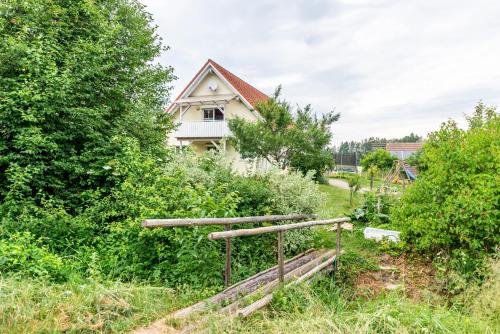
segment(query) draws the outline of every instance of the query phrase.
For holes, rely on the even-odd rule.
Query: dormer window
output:
[[[224,117],[223,108],[204,108],[203,111],[203,117],[204,121],[220,121],[224,120]]]

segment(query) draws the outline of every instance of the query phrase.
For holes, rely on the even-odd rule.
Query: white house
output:
[[[251,161],[242,159],[237,150],[226,140],[231,134],[226,120],[236,117],[240,117],[252,121],[258,120],[261,116],[255,109],[255,103],[267,100],[268,96],[210,59],[202,67],[171,105],[167,108],[167,112],[172,114],[179,125],[176,131],[172,133],[169,139],[169,144],[181,147],[188,145],[199,155],[208,150],[219,150],[223,152],[226,159],[231,162],[236,170],[243,171],[250,167],[260,169],[264,168],[268,165],[262,161]]]

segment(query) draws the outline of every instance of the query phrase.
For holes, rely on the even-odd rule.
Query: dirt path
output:
[[[348,182],[342,179],[333,178],[328,180],[330,185],[335,187],[347,190],[349,190],[349,187]],[[363,187],[358,191],[362,193],[370,191],[370,189],[365,187]]]

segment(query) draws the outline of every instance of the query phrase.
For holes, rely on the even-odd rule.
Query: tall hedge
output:
[[[79,1],[24,0],[1,0],[0,5],[0,203],[7,200],[34,199],[37,203],[47,196],[58,199],[68,207],[80,207],[86,190],[95,188],[108,193],[121,178],[109,171],[115,157],[122,149],[120,138],[138,140],[143,153],[161,157],[169,121],[165,118],[162,108],[169,95],[169,82],[173,79],[172,68],[161,66],[152,62],[164,49],[152,23],[151,17],[137,1],[130,0]]]
[[[467,118],[469,126],[465,130],[460,128],[451,120],[441,126],[440,130],[432,133],[424,146],[420,159],[423,169],[414,185],[408,189],[402,198],[401,205],[395,209],[394,222],[399,225],[407,242],[417,250],[431,255],[451,259],[455,267],[467,272],[472,272],[484,255],[497,252],[500,240],[500,215],[499,211],[500,189],[500,119],[496,110],[485,106],[481,103],[477,106],[474,114]]]

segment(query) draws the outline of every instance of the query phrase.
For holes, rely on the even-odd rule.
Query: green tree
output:
[[[420,160],[424,168],[419,174],[418,180],[404,194],[400,205],[395,208],[394,220],[402,231],[404,239],[417,250],[431,255],[451,259],[450,265],[463,273],[472,274],[485,254],[497,252],[500,239],[499,189],[500,175],[500,117],[494,108],[489,108],[480,103],[472,116],[467,117],[470,127],[466,130],[460,129],[454,121],[443,123],[440,130],[432,133],[423,148]]]
[[[136,0],[85,1],[5,0],[0,3],[0,201],[32,198],[38,202],[46,196],[59,199],[69,207],[77,208],[85,197],[83,193],[91,188],[107,192],[123,178],[112,170],[116,156],[120,155],[122,141],[111,138],[129,138],[139,142],[142,152],[161,159],[165,153],[165,135],[172,124],[162,111],[170,92],[169,84],[173,79],[172,68],[160,66],[152,61],[165,49],[155,31],[151,17]]]
[[[386,171],[392,168],[394,161],[397,159],[387,151],[383,149],[377,149],[377,150],[369,153],[364,156],[361,160],[361,165],[363,169],[368,170],[371,166],[375,166],[382,171]]]
[[[422,140],[422,137],[412,132],[410,135],[407,135],[401,138],[392,140],[395,142],[408,143],[413,143],[418,142]]]
[[[312,170],[316,171],[316,177],[320,176],[325,170],[332,167],[334,163],[332,151],[328,147],[332,136],[330,125],[339,119],[339,113],[330,112],[319,117],[312,112],[310,104],[303,108],[298,108],[294,113],[289,103],[280,99],[281,87],[278,87],[273,97],[263,102],[258,103],[256,108],[263,119],[253,123],[241,118],[236,118],[229,121],[229,126],[233,134],[233,139],[242,155],[251,158],[263,158],[273,164],[277,165],[282,169],[291,168],[306,173]]]

